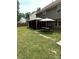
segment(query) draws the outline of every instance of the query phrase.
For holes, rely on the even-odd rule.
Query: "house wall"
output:
[[[35,15],[37,16],[35,17],[39,18],[43,18],[43,17],[42,13],[40,13]]]
[[[36,14],[36,17],[45,18],[49,18],[57,20],[60,20],[61,18],[61,12],[60,12],[58,12],[59,8],[60,10],[61,11],[61,5],[59,3],[58,5],[53,8],[52,8],[48,10],[46,10],[38,14]]]
[[[57,19],[57,16],[56,11],[57,7],[55,7],[51,9],[46,11],[46,16],[45,14],[46,17],[45,18]]]
[[[61,8],[61,4],[59,4],[58,3],[56,12],[57,16],[57,19],[61,19]],[[59,11],[60,9],[60,12],[57,11]]]
[[[30,20],[32,20],[36,18],[36,12],[33,12],[30,16]]]

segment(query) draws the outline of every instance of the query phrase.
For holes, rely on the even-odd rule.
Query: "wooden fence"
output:
[[[26,26],[28,24],[24,23],[17,23],[17,27]]]

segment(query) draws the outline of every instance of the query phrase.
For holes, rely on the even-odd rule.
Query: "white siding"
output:
[[[30,16],[30,20],[32,20],[36,18],[36,12],[32,13]]]

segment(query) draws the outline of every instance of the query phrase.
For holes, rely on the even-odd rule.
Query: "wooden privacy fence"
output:
[[[17,23],[17,27],[24,26],[28,25],[25,23]]]

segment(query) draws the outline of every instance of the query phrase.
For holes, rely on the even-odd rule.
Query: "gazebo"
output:
[[[40,20],[41,22],[41,28],[46,30],[50,30],[54,28],[54,22],[55,20],[48,18],[47,18]]]
[[[40,28],[40,20],[43,18],[36,18],[32,20],[29,20],[29,27],[34,28],[32,29],[36,29]]]
[[[35,22],[36,26],[35,25],[36,29],[40,28],[40,20],[43,18],[36,18],[34,19],[36,23]]]

